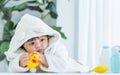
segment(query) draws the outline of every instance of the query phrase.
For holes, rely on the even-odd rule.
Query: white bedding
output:
[[[120,73],[96,73],[92,72],[94,73],[0,73],[0,75],[120,75]]]

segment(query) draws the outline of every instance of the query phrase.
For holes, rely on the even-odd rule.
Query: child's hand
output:
[[[20,61],[19,65],[22,67],[26,67],[26,65],[29,60],[29,54],[27,53],[25,53],[20,56]]]
[[[41,61],[41,64],[47,68],[48,68],[48,64],[46,58],[43,54],[39,53],[38,52],[40,63]]]

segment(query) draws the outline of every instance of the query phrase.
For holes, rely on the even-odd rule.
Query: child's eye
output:
[[[34,45],[36,43],[32,42],[28,45]]]
[[[45,40],[46,39],[40,39],[41,42]]]

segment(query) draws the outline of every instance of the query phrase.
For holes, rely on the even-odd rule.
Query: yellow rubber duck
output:
[[[38,54],[34,53],[29,53],[29,57],[30,59],[27,63],[27,67],[30,68],[35,68],[40,65],[39,56]]]
[[[98,73],[103,73],[107,72],[109,68],[107,67],[109,66],[104,65],[100,65],[96,67],[92,70],[95,72]]]

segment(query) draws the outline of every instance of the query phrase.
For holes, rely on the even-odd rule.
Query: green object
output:
[[[4,55],[4,52],[8,50],[9,46],[9,41],[3,41],[0,45],[0,57]]]

